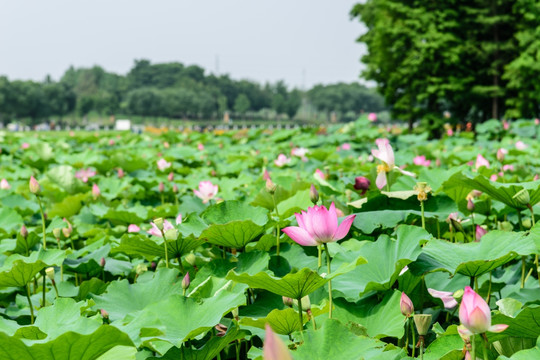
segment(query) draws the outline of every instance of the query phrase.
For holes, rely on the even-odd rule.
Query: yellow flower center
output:
[[[386,172],[390,172],[391,170],[387,164],[385,163],[384,163],[377,166],[377,173]]]

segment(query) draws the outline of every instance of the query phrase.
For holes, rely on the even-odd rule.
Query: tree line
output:
[[[440,129],[441,121],[448,121],[443,114],[453,122],[479,122],[492,118],[538,118],[540,108],[540,0],[456,0],[434,1],[410,0],[367,0],[363,3],[355,5],[351,13],[367,26],[367,30],[358,40],[366,44],[368,52],[361,60],[368,66],[362,75],[367,79],[376,81],[380,92],[391,109],[394,117],[413,123],[421,118],[430,129]]]
[[[51,119],[58,121],[76,116],[82,118],[93,112],[103,116],[114,115],[134,115],[150,118],[163,117],[173,119],[221,119],[226,111],[237,117],[253,116],[270,118],[283,117],[295,119],[300,108],[306,106],[325,114],[334,112],[343,118],[347,113],[376,112],[384,110],[384,100],[377,92],[356,82],[327,85],[318,85],[307,91],[295,88],[289,89],[283,81],[263,84],[248,80],[234,80],[228,75],[207,74],[203,68],[195,65],[188,66],[177,62],[152,64],[149,60],[136,60],[131,70],[125,76],[109,72],[98,66],[87,68],[69,68],[57,82],[48,77],[42,82],[17,80],[11,81],[6,77],[0,77],[0,121],[26,120],[32,124]]]

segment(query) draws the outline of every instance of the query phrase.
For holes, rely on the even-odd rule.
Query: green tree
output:
[[[249,110],[251,105],[248,97],[245,94],[241,94],[237,96],[237,97],[234,104],[234,108],[235,112],[244,116],[245,116],[245,113]]]

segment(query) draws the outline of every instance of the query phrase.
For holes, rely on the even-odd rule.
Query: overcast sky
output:
[[[350,82],[358,80],[362,66],[360,62],[365,47],[354,41],[365,29],[357,20],[350,20],[349,12],[356,1],[345,0],[104,0],[0,0],[0,73],[12,79],[24,79],[43,80],[48,73],[57,80],[69,66],[88,67],[97,64],[109,71],[126,74],[132,66],[134,59],[144,58],[156,62],[178,61],[183,63],[200,65],[210,72],[228,73],[235,79],[245,78],[263,82],[284,79],[288,85],[309,87],[317,83]]]

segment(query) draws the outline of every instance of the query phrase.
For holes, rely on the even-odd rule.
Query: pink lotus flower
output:
[[[162,182],[160,182],[158,186],[158,191],[160,192],[164,192],[165,188],[164,183]]]
[[[341,145],[341,149],[346,151],[351,149],[351,145],[349,143],[345,143]]]
[[[451,309],[457,306],[458,304],[454,297],[452,292],[443,291],[439,291],[434,289],[428,288],[428,292],[432,297],[441,299],[443,303],[445,308],[450,309]]]
[[[89,178],[90,178],[96,175],[96,171],[90,168],[86,168],[88,169],[83,169],[79,170],[75,173],[75,177],[79,179],[85,183],[88,182]]]
[[[510,164],[507,164],[503,166],[502,170],[505,171],[514,171],[514,166]]]
[[[172,172],[171,171],[168,175],[167,180],[168,178],[168,181],[172,182],[174,178],[174,173]]]
[[[493,174],[490,176],[490,180],[493,181],[497,181],[498,177],[497,174]]]
[[[428,167],[431,163],[431,160],[427,160],[425,156],[423,155],[419,156],[416,156],[413,160],[413,162],[415,165]]]
[[[92,194],[95,200],[96,199],[101,195],[101,194],[100,190],[97,184],[93,183],[92,190]]]
[[[274,164],[279,167],[283,167],[285,165],[290,163],[291,159],[287,157],[287,156],[283,154],[279,154],[278,158],[275,161],[274,159]]]
[[[481,225],[476,225],[475,237],[477,242],[486,234],[487,234],[487,230],[480,226]]]
[[[491,311],[488,305],[483,298],[476,293],[470,286],[466,286],[459,310],[459,318],[462,325],[464,325],[471,334],[481,334],[487,331],[498,333],[503,331],[509,326],[504,324],[491,325]]]
[[[372,149],[372,155],[384,163],[377,167],[377,173],[376,184],[379,189],[384,188],[387,184],[387,174],[394,169],[396,169],[402,173],[409,176],[416,176],[415,174],[401,169],[395,165],[394,153],[388,139],[377,139],[375,142],[379,149]]]
[[[299,214],[295,213],[296,219],[299,226],[292,226],[284,228],[283,232],[287,234],[292,240],[303,246],[316,246],[325,243],[334,242],[343,239],[348,233],[356,215],[349,215],[338,225],[338,216],[333,201],[329,210],[324,206],[320,206],[316,205],[307,209],[307,212],[303,211]]]
[[[540,119],[536,118],[534,120],[535,125],[539,125],[540,123]]]
[[[510,125],[506,120],[503,120],[503,129],[507,131],[508,129],[509,131]]]
[[[110,146],[113,146],[115,143],[113,139],[110,139],[108,143],[109,143]]]
[[[263,180],[268,181],[266,180],[271,180],[271,178],[269,173],[266,168],[265,170],[264,168],[263,175]]]
[[[375,122],[377,119],[377,114],[372,112],[368,114],[368,120],[371,122]]]
[[[194,190],[194,194],[201,199],[202,199],[203,203],[207,203],[210,199],[214,198],[218,191],[218,185],[214,185],[209,181],[201,181],[199,184],[199,188],[198,190]]]
[[[263,347],[263,356],[264,360],[291,360],[293,359],[287,347],[283,342],[272,330],[269,324],[265,324],[265,339]]]
[[[503,161],[506,154],[508,154],[508,150],[504,149],[505,148],[502,148],[498,149],[496,156],[498,160],[498,161],[502,162]]]
[[[491,167],[490,166],[490,164],[488,160],[484,158],[481,154],[478,154],[477,157],[475,165],[476,169],[478,169],[483,166],[487,168]]]
[[[163,144],[163,145],[167,150],[170,146],[170,145],[166,140]]]
[[[124,177],[125,175],[125,174],[122,168],[118,168],[117,171],[118,178],[120,178],[120,179]]]
[[[159,237],[162,237],[161,231],[159,229],[155,224],[154,222],[151,222],[152,228],[146,232],[149,234],[152,235]],[[164,220],[163,223],[163,232],[165,232],[170,229],[172,229],[174,228],[172,224],[167,220]]]
[[[448,128],[446,132],[447,134],[447,136],[453,136],[454,133],[452,129],[450,128]]]
[[[29,143],[26,143],[26,142],[22,144],[21,147],[23,149],[28,149],[30,147]]]
[[[403,292],[402,291],[400,302],[400,308],[401,312],[404,316],[409,317],[414,313],[414,306],[412,302],[408,296]]]
[[[204,145],[201,143],[200,142],[197,146],[197,147],[199,151],[203,151],[204,149]]]
[[[140,227],[135,224],[130,224],[127,229],[127,232],[130,233],[136,233],[140,231],[141,230]]]
[[[182,215],[183,214],[179,213],[176,218],[175,221],[176,225],[180,225],[182,222]]]
[[[160,158],[157,162],[158,169],[161,171],[166,170],[164,169],[170,168],[172,164],[171,163],[166,161],[164,158]]]
[[[301,148],[295,148],[291,149],[291,155],[294,156],[300,157],[304,162],[308,160],[307,159],[306,155],[309,151],[308,149],[300,147]]]
[[[329,177],[326,174],[319,169],[317,168],[315,172],[315,176],[316,175],[322,179],[325,180]]]
[[[516,149],[520,150],[524,150],[529,146],[527,145],[522,141],[517,141],[515,145]]]
[[[6,190],[11,188],[11,186],[8,181],[4,178],[0,181],[0,189],[2,189]]]

